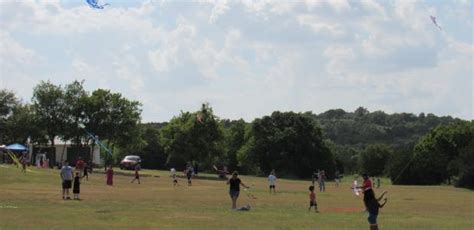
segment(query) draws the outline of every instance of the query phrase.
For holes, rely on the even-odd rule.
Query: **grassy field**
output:
[[[173,188],[169,172],[159,171],[143,170],[143,174],[154,175],[149,177],[142,177],[142,184],[131,184],[131,175],[115,175],[113,188],[105,185],[105,174],[93,173],[87,181],[83,181],[81,189],[81,201],[61,200],[59,170],[31,168],[26,174],[11,165],[0,165],[0,229],[103,229],[107,228],[122,229],[283,229],[368,229],[367,217],[361,198],[354,195],[349,189],[351,178],[347,178],[338,189],[333,183],[327,183],[326,193],[316,192],[320,213],[308,212],[308,181],[278,180],[277,185],[278,195],[268,195],[266,178],[240,176],[244,183],[256,185],[250,190],[257,199],[249,199],[242,190],[238,205],[250,204],[253,209],[248,212],[231,211],[227,187],[224,181],[214,180],[215,175],[206,175],[210,179],[195,179],[191,187],[185,185],[186,180],[179,178],[180,187]],[[474,229],[474,192],[446,186],[390,186],[387,181],[383,181],[382,186],[376,193],[388,190],[389,203],[380,212],[378,221],[380,229]]]

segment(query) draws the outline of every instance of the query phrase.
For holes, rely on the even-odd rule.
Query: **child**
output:
[[[193,172],[193,168],[190,166],[189,166],[186,171],[186,174],[188,182],[188,186],[191,186],[192,184],[191,177],[192,179]]]
[[[270,194],[271,194],[273,189],[273,194],[276,194],[275,187],[275,183],[277,179],[275,175],[275,171],[273,169],[271,173],[268,177],[269,185]]]
[[[82,178],[83,178],[85,177],[88,182],[88,172],[89,168],[88,170],[89,165],[86,163],[84,163],[83,174]]]
[[[76,200],[80,200],[79,196],[80,190],[80,181],[81,177],[80,176],[80,172],[76,172],[74,179],[73,186],[73,191],[74,199]]]
[[[171,168],[171,175],[173,179],[173,183],[174,187],[178,186],[178,184],[176,172],[175,168]]]
[[[368,221],[370,225],[370,230],[378,230],[377,220],[379,209],[383,207],[387,202],[387,198],[384,198],[384,200],[383,204],[378,203],[383,197],[386,193],[386,191],[382,193],[382,194],[377,200],[375,197],[373,190],[369,190],[364,193],[364,203],[369,214],[368,219]]]
[[[309,188],[310,194],[309,193],[310,201],[310,205],[308,209],[309,212],[314,205],[315,211],[315,212],[319,212],[317,208],[316,196],[314,192],[314,187],[312,184]]]
[[[111,165],[110,165],[106,172],[107,178],[107,185],[113,186],[113,176],[114,172]]]
[[[136,180],[138,180],[138,184],[140,184],[139,172],[140,168],[140,164],[137,164],[135,167],[135,178],[130,182],[132,183]]]

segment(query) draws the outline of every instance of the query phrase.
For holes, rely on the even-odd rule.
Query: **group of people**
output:
[[[60,175],[62,183],[62,198],[65,200],[70,200],[70,190],[73,184],[73,193],[74,197],[72,197],[76,200],[80,200],[79,194],[80,194],[81,173],[76,166],[76,170],[75,173],[73,169],[70,165],[69,167],[69,163],[67,160],[63,162],[63,165],[60,171]]]
[[[79,200],[81,178],[85,177],[88,178],[87,169],[87,165],[80,158],[76,163],[76,171],[65,161],[60,173],[62,181],[63,194],[62,192],[63,199],[70,200],[69,188],[73,187],[74,200],[75,199]],[[372,182],[367,174],[363,174],[364,181],[361,187],[356,187],[364,193],[363,201],[366,209],[369,214],[368,219],[371,230],[378,230],[377,220],[379,209],[383,207],[387,202],[387,198],[384,198],[387,192],[384,192],[377,198],[372,188]],[[240,185],[249,190],[250,186],[245,184],[238,176],[238,172],[234,171],[231,176],[227,181],[227,185],[229,185],[229,194],[232,203],[231,208],[234,210],[250,210],[250,206],[248,205],[237,208],[237,203],[240,193]],[[313,173],[312,181],[312,185],[309,186],[309,205],[308,212],[313,208],[315,212],[319,212],[316,199],[315,186],[315,182],[318,181],[320,192],[324,192],[326,176],[324,170],[320,171],[318,169],[318,173]],[[269,189],[270,194],[276,194],[276,184],[277,178],[273,169],[268,177]],[[185,171],[189,186],[192,184],[191,179],[196,173],[193,167],[189,165],[188,166]],[[107,180],[107,185],[113,185],[113,171],[112,166],[109,166],[106,172]],[[140,184],[140,179],[139,172],[141,168],[138,163],[135,168],[135,176],[131,183],[138,181]],[[178,186],[176,171],[173,167],[171,170],[171,176],[173,180],[173,185]],[[380,184],[380,179],[376,178],[378,187]],[[379,202],[383,199],[383,203]]]

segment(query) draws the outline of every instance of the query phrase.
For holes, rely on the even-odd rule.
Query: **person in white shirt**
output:
[[[273,169],[272,171],[268,177],[269,185],[270,195],[272,192],[273,189],[273,194],[276,194],[275,185],[277,178],[275,175],[275,171]]]

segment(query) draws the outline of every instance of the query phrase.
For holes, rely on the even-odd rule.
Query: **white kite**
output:
[[[351,188],[356,196],[359,196],[360,194],[360,187],[358,187],[358,183],[357,180],[354,180]]]
[[[439,24],[437,22],[436,17],[435,17],[431,15],[430,14],[430,18],[434,25],[440,29],[441,31],[442,29],[440,25],[439,27]]]

